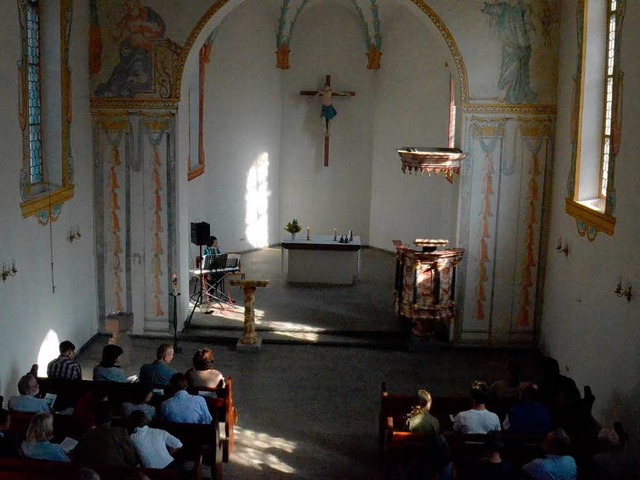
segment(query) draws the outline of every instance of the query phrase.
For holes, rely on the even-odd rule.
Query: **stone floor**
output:
[[[363,249],[360,278],[354,286],[325,288],[290,286],[282,279],[280,249],[272,248],[242,255],[243,268],[249,278],[271,280],[269,287],[258,291],[256,302],[258,335],[265,340],[258,354],[236,353],[234,346],[242,331],[242,307],[213,308],[209,314],[197,311],[190,328],[182,332],[179,342],[182,352],[176,354],[173,366],[182,372],[190,367],[192,352],[205,345],[215,350],[217,369],[234,378],[234,399],[239,413],[236,448],[223,468],[224,480],[249,479],[382,479],[377,446],[377,419],[381,381],[387,381],[391,392],[410,394],[424,387],[436,395],[465,395],[472,381],[480,378],[491,382],[502,376],[508,359],[515,357],[523,361],[525,378],[536,374],[537,353],[533,351],[477,350],[454,349],[445,344],[433,342],[420,352],[410,352],[411,339],[406,326],[397,320],[392,309],[394,255],[374,249]],[[153,361],[160,338],[130,337],[123,364],[127,376],[137,374],[140,364]],[[92,367],[99,362],[101,349],[108,339],[100,336],[79,356],[86,376],[90,377]],[[239,292],[231,290],[240,301]]]

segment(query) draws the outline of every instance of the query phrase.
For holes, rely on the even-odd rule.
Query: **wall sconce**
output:
[[[562,253],[567,257],[568,257],[569,251],[568,245],[565,241],[563,245],[563,240],[561,236],[558,240],[558,243],[556,249],[558,253]]]
[[[2,277],[2,281],[5,282],[8,277],[13,277],[17,274],[18,270],[17,271],[15,260],[12,260],[10,268],[8,268],[6,264],[3,263],[2,270],[2,271],[0,275]]]
[[[68,237],[68,241],[71,243],[75,240],[79,239],[81,236],[80,229],[79,231],[79,226],[75,226],[77,227],[72,227],[69,231]]]
[[[621,280],[619,281],[614,292],[618,297],[622,297],[626,298],[628,303],[630,302],[633,296],[631,292],[631,285],[629,285],[624,289],[623,289]]]

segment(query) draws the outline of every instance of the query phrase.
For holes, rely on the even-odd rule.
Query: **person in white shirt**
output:
[[[460,412],[454,417],[453,424],[453,428],[456,432],[472,434],[485,434],[491,431],[501,431],[500,420],[496,414],[487,410],[485,404],[489,395],[489,387],[484,381],[474,381],[471,388],[472,409]]]
[[[174,467],[179,468],[179,464],[172,455],[174,453],[183,446],[182,441],[163,430],[149,427],[147,418],[144,412],[135,409],[129,417],[129,421],[131,434],[131,440],[143,467],[161,469]]]

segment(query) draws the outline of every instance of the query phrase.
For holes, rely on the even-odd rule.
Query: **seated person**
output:
[[[214,255],[219,255],[222,253],[218,245],[217,237],[213,236],[210,236],[208,244],[203,251],[203,256]]]
[[[110,408],[107,402],[100,402],[96,408],[95,414],[97,426],[82,436],[73,452],[76,460],[84,464],[135,467],[137,463],[136,453],[127,431],[123,427],[111,427],[111,415]]]
[[[119,358],[123,353],[121,346],[109,344],[103,348],[101,363],[93,368],[93,381],[127,382],[126,376],[118,363]]]
[[[595,454],[580,473],[580,478],[586,480],[632,480],[637,478],[636,474],[636,470],[633,459],[621,446],[619,437],[615,430],[610,428],[603,428],[598,435],[598,453]]]
[[[429,392],[425,390],[419,390],[418,395],[419,405],[414,407],[409,415],[407,422],[409,431],[423,433],[430,435],[434,435],[440,432],[440,425],[438,420],[429,413],[432,405],[432,398]]]
[[[460,412],[455,417],[453,423],[453,428],[455,431],[467,434],[484,434],[490,431],[499,431],[501,428],[498,416],[494,413],[487,410],[485,406],[489,393],[489,388],[485,382],[481,381],[474,381],[471,386],[470,393],[472,401],[472,409]]]
[[[552,430],[551,416],[545,406],[539,401],[537,384],[532,383],[527,383],[522,390],[522,402],[510,409],[503,423],[504,430],[517,435],[533,435],[544,436]]]
[[[131,440],[143,467],[161,469],[174,467],[179,468],[180,466],[176,460],[171,455],[183,446],[182,442],[177,438],[162,429],[150,428],[148,425],[148,419],[142,411],[133,411],[128,419],[130,426]]]
[[[96,385],[95,388],[84,393],[78,400],[71,415],[75,422],[86,430],[94,428],[97,424],[95,413],[98,405],[108,399],[108,393],[106,388],[101,385]]]
[[[124,402],[122,405],[122,412],[124,417],[127,418],[135,411],[142,411],[149,422],[154,421],[156,414],[156,408],[148,403],[151,399],[153,395],[153,389],[150,385],[142,383],[136,384],[136,393],[132,402]]]
[[[493,383],[490,388],[490,397],[500,402],[508,402],[512,405],[519,401],[521,396],[521,382],[520,378],[522,365],[519,361],[512,359],[507,362],[507,374],[505,379],[499,380]]]
[[[8,407],[10,411],[13,411],[27,413],[52,413],[52,410],[45,400],[40,398],[34,398],[39,392],[39,386],[36,377],[31,374],[24,375],[19,381],[18,386],[19,396],[14,396],[9,399]]]
[[[71,380],[82,380],[82,372],[79,363],[75,361],[76,356],[75,351],[75,345],[69,341],[62,341],[59,346],[60,355],[49,363],[47,369],[47,376],[52,379]]]
[[[0,408],[0,458],[10,458],[17,457],[18,455],[16,440],[13,434],[10,430],[11,422],[10,411]]]
[[[26,439],[22,444],[21,448],[24,455],[27,458],[39,460],[45,460],[57,462],[70,462],[69,458],[62,448],[57,444],[51,443],[50,440],[53,436],[53,418],[52,414],[46,413],[37,413],[31,420],[26,433]]]
[[[575,461],[569,454],[571,443],[570,438],[563,429],[559,428],[554,431],[548,433],[543,444],[543,448],[545,452],[545,457],[536,459],[522,467],[522,472],[527,479],[538,480],[556,479],[569,480],[575,480],[577,477],[577,469]]]
[[[214,356],[213,351],[207,348],[203,348],[195,352],[192,359],[194,367],[186,372],[186,377],[190,387],[207,387],[211,388],[222,387],[224,386],[224,378],[220,371],[213,369]]]
[[[174,357],[174,347],[170,344],[161,344],[157,350],[157,359],[152,363],[143,365],[140,370],[139,375],[139,382],[154,385],[168,385],[172,375],[177,372],[169,366]]]
[[[542,359],[542,371],[543,375],[542,380],[538,383],[541,402],[547,407],[552,415],[561,416],[566,408],[575,408],[580,401],[580,393],[573,379],[560,374],[558,361],[550,357],[546,357]]]
[[[173,397],[163,402],[161,406],[161,419],[166,422],[183,423],[210,424],[213,419],[208,409],[206,401],[203,397],[191,395],[186,391],[187,385],[187,381],[186,376],[182,373],[175,373],[171,379],[171,385],[175,393]]]
[[[501,456],[504,448],[504,444],[500,432],[494,431],[488,433],[484,445],[486,453],[485,457],[481,458],[474,470],[473,478],[480,480],[511,480],[515,478],[511,464],[504,462]]]

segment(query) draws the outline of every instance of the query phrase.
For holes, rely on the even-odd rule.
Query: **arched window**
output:
[[[18,62],[19,78],[19,121],[23,139],[23,160],[20,178],[21,208],[24,217],[35,216],[42,225],[56,220],[65,201],[73,197],[73,166],[70,143],[71,109],[69,55],[69,45],[72,16],[72,0],[61,0],[46,3],[51,10],[43,11],[44,6],[42,0],[18,0],[21,34],[21,57]],[[46,53],[40,48],[44,42],[47,46]]]
[[[592,241],[599,231],[612,236],[614,231],[616,196],[614,183],[615,173],[615,162],[620,143],[622,111],[622,83],[623,75],[620,69],[620,39],[626,0],[579,0],[577,13],[578,49],[578,63],[574,83],[574,93],[571,125],[572,145],[572,163],[567,185],[566,212],[576,219],[578,232]]]

